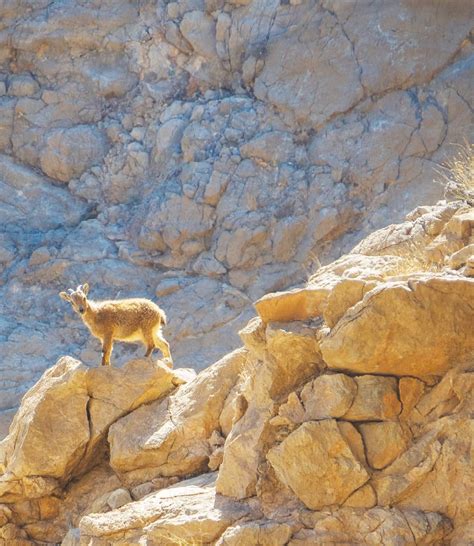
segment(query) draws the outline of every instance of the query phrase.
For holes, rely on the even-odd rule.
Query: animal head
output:
[[[70,302],[75,312],[82,314],[88,309],[87,295],[89,291],[89,286],[87,282],[83,285],[79,285],[75,291],[69,288],[67,292],[60,292],[59,296],[64,300]]]

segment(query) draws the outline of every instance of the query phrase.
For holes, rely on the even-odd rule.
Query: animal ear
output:
[[[86,295],[87,297],[89,290],[89,285],[88,283],[84,283],[86,284],[82,285],[82,290],[85,296]]]
[[[60,292],[59,295],[63,300],[70,302],[71,300],[69,296],[66,292],[62,291],[64,292]]]

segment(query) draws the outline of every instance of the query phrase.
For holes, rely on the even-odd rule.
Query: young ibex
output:
[[[86,284],[78,286],[75,291],[71,289],[67,292],[60,292],[60,297],[66,301],[70,302],[73,308],[81,317],[83,321],[93,335],[102,341],[102,365],[110,365],[110,357],[112,352],[114,340],[129,342],[143,342],[147,348],[145,356],[150,356],[155,348],[159,348],[165,358],[169,359],[170,366],[172,366],[172,361],[169,344],[163,337],[161,331],[161,326],[166,324],[166,316],[163,310],[150,300],[137,298],[111,301],[96,301],[88,300],[89,285]]]

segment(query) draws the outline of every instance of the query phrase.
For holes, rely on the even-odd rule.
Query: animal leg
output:
[[[102,353],[102,360],[101,365],[104,366],[110,366],[110,359],[113,348],[113,341],[112,336],[107,336],[103,338]]]
[[[168,359],[171,364],[171,368],[173,363],[170,351],[170,347],[168,343],[164,338],[161,332],[161,330],[156,330],[154,335],[155,339],[155,344],[160,350],[165,358]]]
[[[145,357],[149,357],[152,353],[155,348],[155,341],[152,334],[150,333],[146,333],[142,331],[143,333],[143,338],[145,343],[147,347],[147,350],[145,354]]]

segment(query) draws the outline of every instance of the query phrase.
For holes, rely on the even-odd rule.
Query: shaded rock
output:
[[[402,411],[400,414],[400,419],[403,420],[409,418],[411,412],[425,391],[425,384],[421,381],[417,379],[408,377],[402,377],[399,381],[399,390],[400,400],[402,407]]]
[[[59,129],[51,132],[46,141],[46,145],[41,154],[41,168],[43,172],[52,178],[64,182],[68,182],[71,178],[78,177],[88,168],[99,163],[103,158],[106,152],[106,143],[102,133],[92,126],[77,126],[70,129]]]
[[[325,374],[306,384],[301,393],[301,398],[303,402],[305,410],[305,416],[307,420],[322,419],[333,417],[336,418],[341,417],[346,414],[353,403],[357,392],[357,384],[355,380],[350,377],[343,374]]]
[[[398,395],[398,387],[396,378],[363,375],[354,378],[357,388],[353,403],[350,408],[342,417],[347,420],[352,421],[361,421],[374,420],[374,421],[395,419],[400,413],[402,408]]]
[[[405,451],[408,446],[408,439],[407,434],[399,424],[394,422],[384,422],[380,423],[364,423],[359,425],[359,429],[362,435],[367,455],[367,462],[372,468],[381,469],[387,466],[395,460],[399,455]]]
[[[256,137],[242,146],[240,152],[242,157],[250,157],[259,159],[269,163],[279,163],[289,161],[294,153],[294,149],[293,140],[290,134],[282,132],[273,131]]]
[[[468,279],[425,275],[406,282],[387,283],[366,295],[362,301],[350,309],[321,343],[323,358],[330,368],[349,370],[355,372],[392,374],[400,376],[409,375],[420,377],[443,374],[460,359],[474,349],[474,339],[471,333],[473,311],[467,302],[474,297],[474,283]]]
[[[338,429],[336,421],[332,420],[325,420],[317,422],[309,422],[302,425],[279,445],[270,449],[267,454],[267,458],[281,481],[290,487],[309,509],[316,510],[331,504],[342,504],[350,494],[364,484],[369,478],[368,474],[354,455]],[[303,458],[307,462],[302,469],[301,462]]]
[[[108,506],[113,510],[119,508],[124,505],[132,502],[132,498],[128,490],[124,488],[120,488],[113,491],[109,496],[107,500]]]

